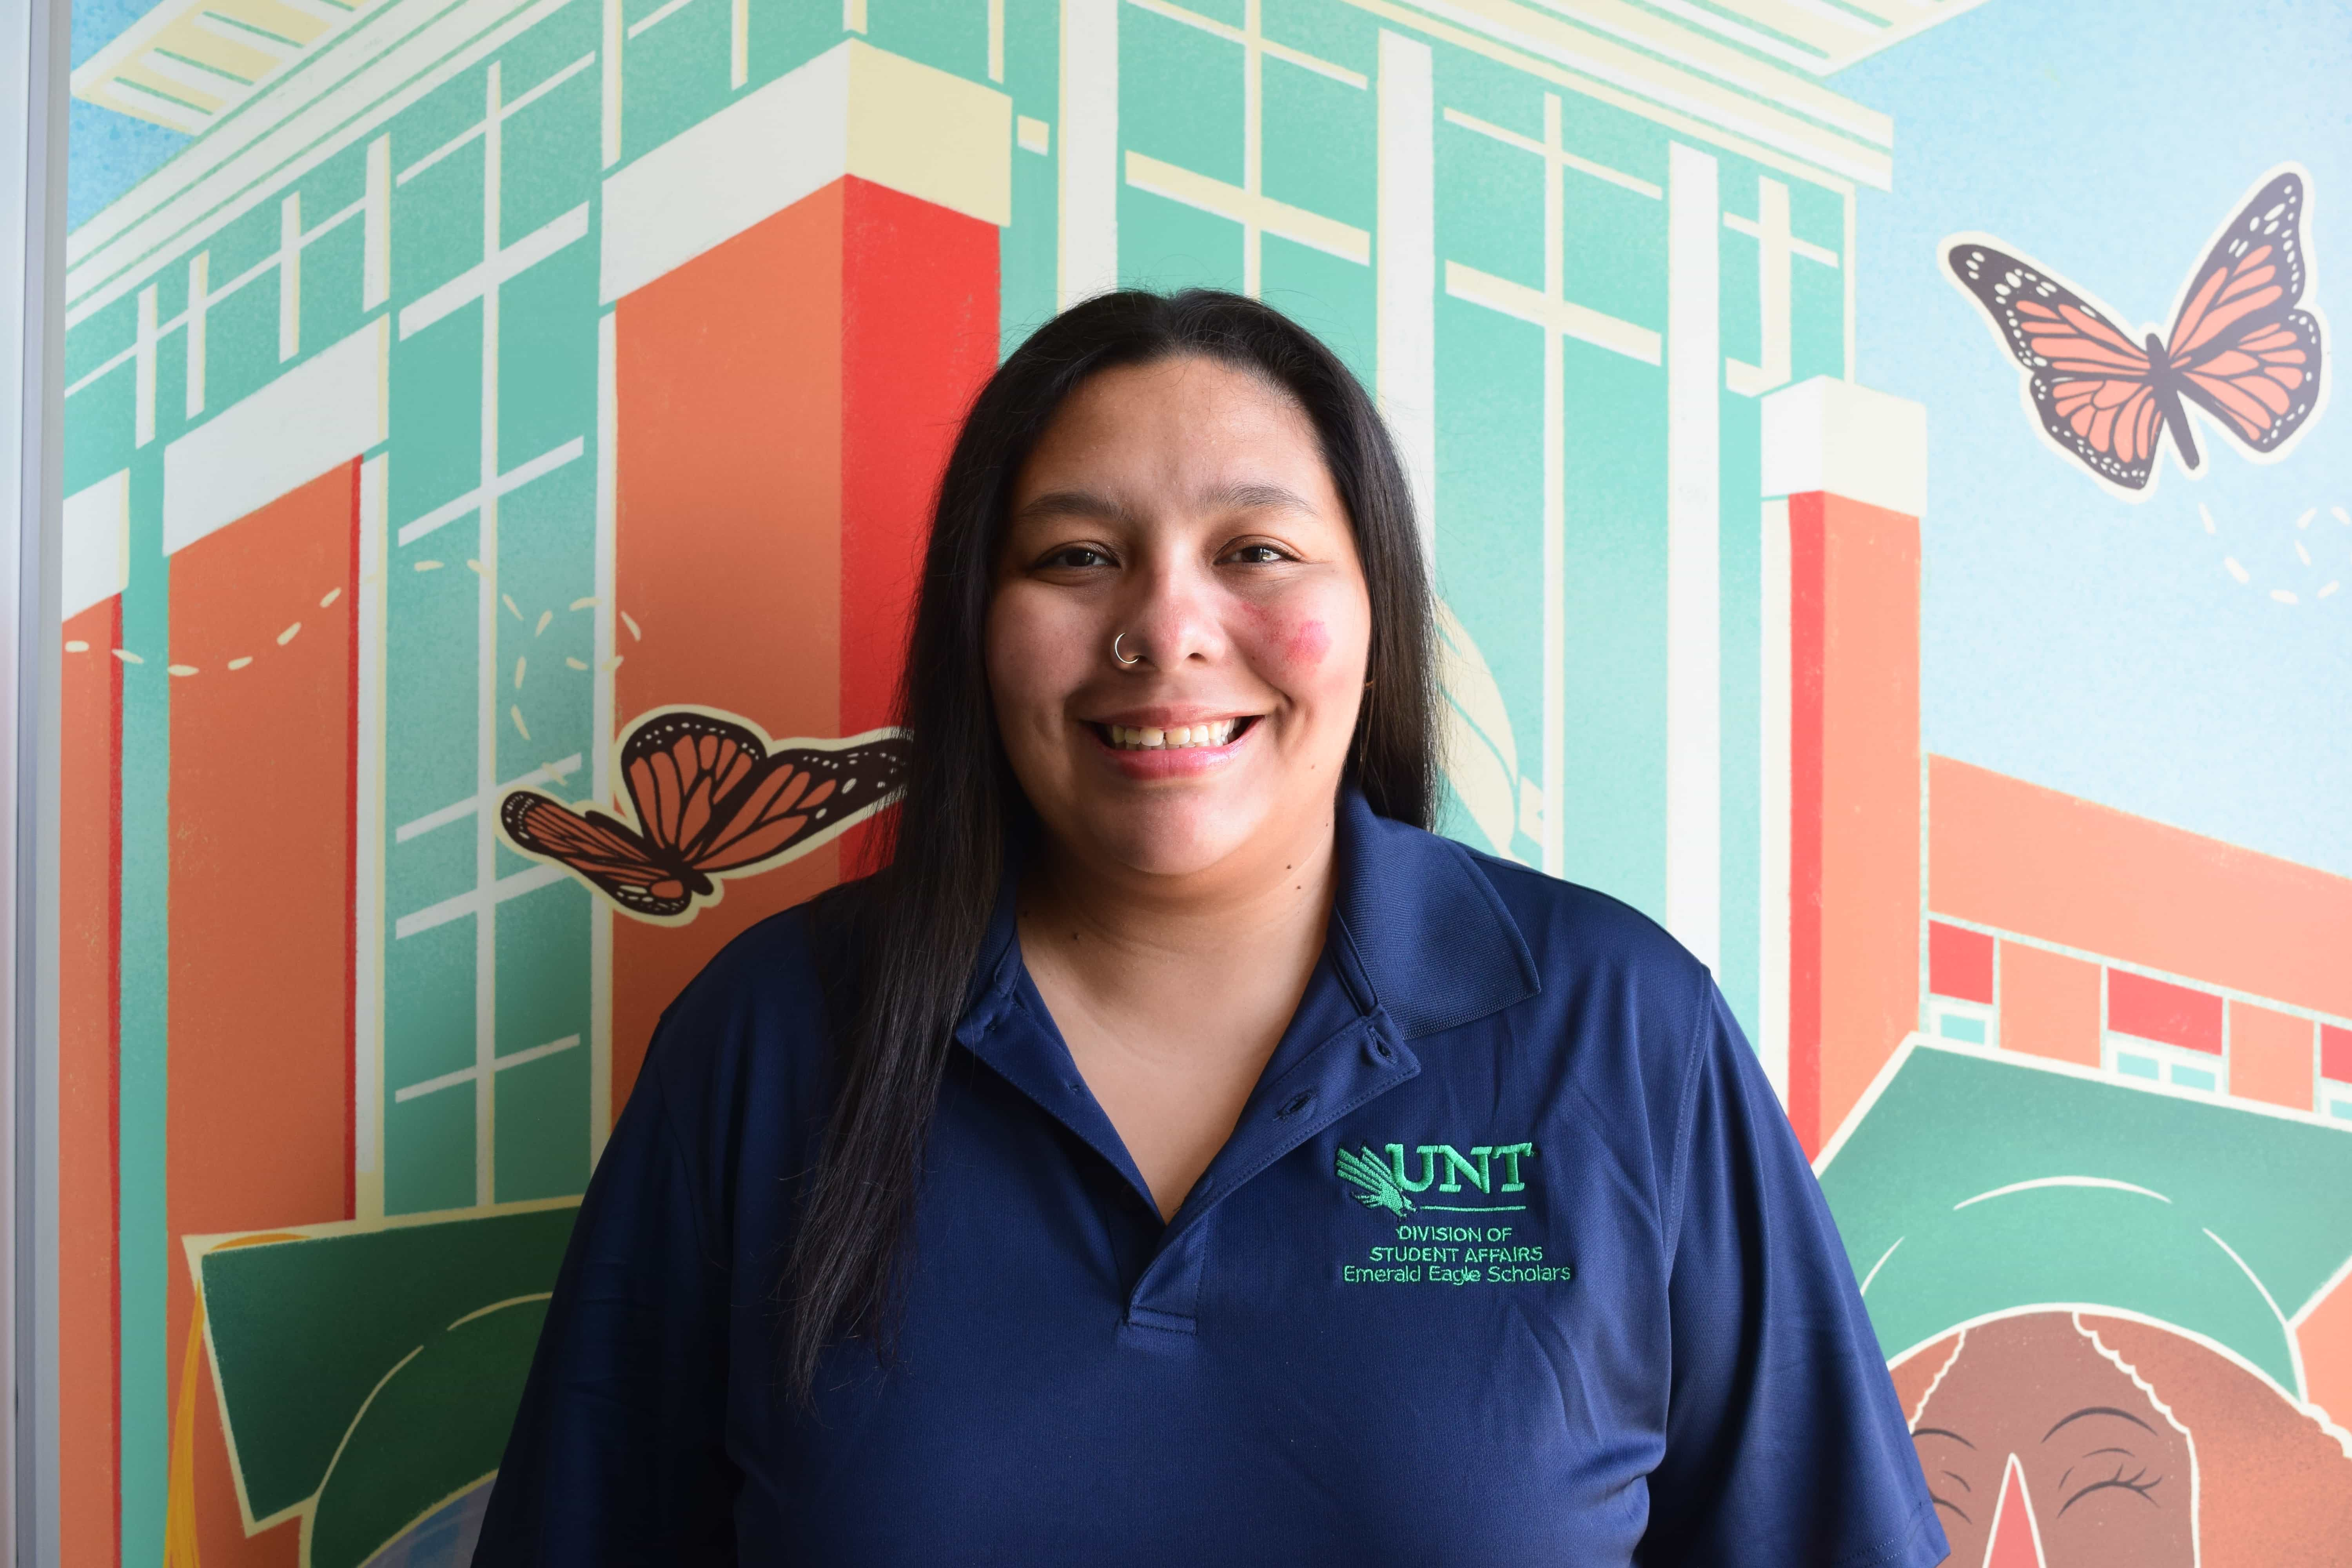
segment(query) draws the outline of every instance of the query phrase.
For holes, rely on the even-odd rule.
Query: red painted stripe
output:
[[[2128,972],[2107,970],[2107,1027],[2113,1031],[2218,1055],[2223,1049],[2223,999],[2218,994],[2199,991]]]
[[[2352,1028],[2324,1025],[2321,1028],[2321,1071],[2324,1078],[2341,1083],[2352,1083]]]
[[[118,1559],[121,1510],[121,1280],[119,1268],[120,1173],[121,777],[123,665],[110,655],[121,640],[120,600],[112,597],[66,622],[64,639],[86,643],[86,651],[64,655],[60,734],[59,1347],[60,1377],[71,1394],[59,1412],[61,1561],[70,1568],[111,1568]]]
[[[999,238],[993,226],[856,177],[844,180],[843,269],[840,726],[845,735],[894,722],[921,563],[940,476],[968,406],[996,365],[999,337]],[[871,869],[874,824],[855,828],[840,844],[844,876]]]
[[[1989,935],[1931,921],[1929,928],[1929,988],[1932,994],[1989,1005],[1994,1001],[1994,939]]]
[[[361,650],[360,629],[361,529],[363,464],[355,460],[351,465],[351,518],[347,597],[345,799],[344,921],[343,1096],[344,1172],[343,1217],[356,1217],[356,1093],[357,1089],[356,1023],[358,1005],[358,847],[359,753],[362,719],[359,678]]]
[[[1822,927],[1825,765],[1826,575],[1826,498],[1819,491],[1788,499],[1790,547],[1790,774],[1788,1110],[1792,1125],[1808,1153],[1817,1152],[1821,1142]]]

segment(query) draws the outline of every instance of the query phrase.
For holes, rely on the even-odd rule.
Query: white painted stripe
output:
[[[479,384],[478,557],[483,565],[477,581],[477,694],[475,775],[477,798],[486,801],[495,794],[499,712],[497,580],[500,561],[499,469],[502,306],[499,278],[492,274],[481,295]],[[477,1205],[488,1204],[495,1198],[496,1103],[491,1079],[497,1039],[499,839],[490,810],[475,813],[474,1024],[478,1079],[474,1121]],[[483,264],[494,265],[506,243],[503,231],[503,63],[494,59],[486,69],[481,230]]]
[[[1445,265],[1446,294],[1653,365],[1661,363],[1663,338],[1658,332],[1570,300],[1547,297],[1547,293],[1449,259]]]
[[[634,39],[683,8],[692,0],[667,0],[665,4],[626,27],[625,34],[627,38]]]
[[[404,307],[399,313],[399,332],[403,340],[437,321],[469,302],[587,236],[590,205],[583,203]]]
[[[285,374],[167,447],[164,451],[163,547],[172,553],[375,446],[385,438],[389,322],[380,318]]]
[[[584,438],[575,437],[562,446],[531,458],[497,478],[490,489],[493,495],[501,497],[583,456]],[[403,547],[480,508],[485,491],[478,487],[402,526],[397,540]]]
[[[78,394],[122,365],[132,361],[138,353],[139,345],[135,342],[104,361],[65,388],[63,395],[68,398]],[[162,330],[168,331],[173,323],[166,323]]]
[[[1435,581],[1435,305],[1433,77],[1432,52],[1426,44],[1383,28],[1379,42],[1376,292],[1376,377],[1378,398],[1411,484],[1424,562]]]
[[[2024,1192],[2049,1189],[2071,1189],[2088,1188],[2123,1191],[2152,1198],[2168,1205],[2173,1202],[2168,1196],[2144,1186],[2113,1178],[2081,1175],[2062,1175],[2031,1179],[2007,1184],[1962,1200],[1953,1205],[1953,1213],[1980,1203]]]
[[[619,171],[604,183],[601,299],[614,301],[848,174],[1000,226],[1010,220],[1011,101],[1003,93],[852,39],[738,100]]]
[[[1313,212],[1131,151],[1126,154],[1127,184],[1134,187],[1281,237],[1362,266],[1371,260],[1371,236],[1362,229]]]
[[[598,327],[598,410],[594,531],[591,738],[589,749],[589,796],[598,803],[610,802],[615,728],[614,609],[616,603],[617,458],[620,417],[617,378],[617,317],[609,310],[600,317]],[[601,1158],[613,1121],[611,1071],[613,909],[606,899],[590,900],[590,1050],[589,1144],[592,1168]]]
[[[572,0],[404,0],[359,17],[332,45],[239,106],[239,110],[68,237],[68,326],[74,325],[135,288],[156,259],[186,252],[367,135]]]
[[[1057,286],[1058,307],[1065,310],[1082,300],[1118,287],[1118,0],[1061,0]]]
[[[479,1067],[470,1066],[400,1089],[393,1095],[394,1103],[405,1103],[413,1100],[442,1089],[476,1082],[479,1076]],[[493,1072],[506,1069],[541,1059],[579,1046],[583,1037],[573,1034],[558,1040],[499,1058],[491,1064]]]
[[[199,134],[209,126],[212,116],[206,111],[119,78],[105,83],[100,90],[123,100],[125,106],[140,114],[191,134]]]
[[[1662,200],[1664,195],[1661,186],[1564,150],[1549,150],[1540,142],[1449,107],[1443,113],[1446,121],[1541,157],[1550,156],[1565,166],[1654,200]]]
[[[1832,377],[1821,375],[1772,394],[1762,404],[1762,487],[1767,497],[1822,491],[1915,518],[1922,516],[1926,497],[1926,412],[1919,404]]]
[[[2279,1324],[2289,1355],[2294,1384],[2292,1392],[2298,1400],[2309,1396],[2299,1338],[2267,1285],[2240,1254],[2210,1227],[2200,1226],[2203,1233],[2234,1262],[2255,1289]]]
[[[478,805],[477,797],[469,796],[400,825],[394,831],[394,843],[404,843],[431,831],[470,817]],[[533,769],[498,786],[494,798],[500,799],[514,790],[562,781],[580,767],[583,758],[576,752],[564,758]]]
[[[168,80],[226,100],[241,98],[251,86],[251,82],[162,50],[150,50],[139,62],[141,67]]]
[[[478,889],[471,889],[404,916],[395,921],[394,940],[404,940],[454,921],[472,916],[481,911],[485,902]],[[495,883],[493,903],[502,903],[562,880],[567,873],[558,867],[542,864],[501,879]]]
[[[1760,649],[1759,1018],[1757,1049],[1761,1066],[1785,1106],[1788,1097],[1790,987],[1790,972],[1791,787],[1792,656],[1792,564],[1788,507],[1785,500],[1764,502],[1761,521],[1761,646]]]
[[[358,572],[352,613],[358,617],[354,838],[353,1190],[359,1216],[380,1215],[383,1210],[383,958],[384,910],[383,841],[384,773],[385,516],[388,457],[380,453],[363,462],[361,472]]]
[[[1776,88],[1769,99],[1759,99],[1717,84],[1669,63],[1570,27],[1567,21],[1499,0],[1413,0],[1417,7],[1433,16],[1633,96],[1636,111],[1655,115],[1653,105],[1700,121],[1697,132],[1727,131],[1819,169],[1885,189],[1891,187],[1891,121],[1848,100],[1827,95],[1828,101],[1842,106],[1842,117],[1864,117],[1851,136],[1788,111],[1786,92]],[[1776,73],[1786,87],[1798,85],[1794,73]],[[1370,9],[1379,0],[1352,0]]]
[[[66,498],[63,503],[61,567],[61,617],[68,619],[121,592],[128,585],[129,475],[125,468]]]
[[[1542,754],[1544,805],[1541,842],[1544,871],[1558,878],[1566,875],[1565,843],[1567,818],[1565,696],[1567,678],[1565,647],[1566,596],[1565,356],[1562,331],[1566,317],[1564,239],[1566,192],[1559,161],[1552,155],[1562,146],[1561,106],[1559,95],[1547,92],[1543,99],[1544,207],[1544,303],[1548,313],[1543,338],[1541,575]],[[1449,290],[1454,264],[1449,263]]]
[[[1675,142],[1669,159],[1666,368],[1668,500],[1667,510],[1665,926],[1711,970],[1719,964],[1721,942],[1720,609],[1719,597],[1720,466],[1720,214],[1716,158]]]

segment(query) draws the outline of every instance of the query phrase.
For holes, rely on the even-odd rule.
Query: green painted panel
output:
[[[567,878],[499,905],[495,938],[499,968],[496,1029],[499,1054],[504,1056],[573,1036],[584,1038],[589,1029],[587,966],[590,895],[581,884]]]
[[[385,955],[384,1073],[391,1088],[400,1089],[470,1066],[476,1056],[474,996],[475,929],[471,918],[460,918],[392,942]]]
[[[1197,27],[1131,5],[1122,7],[1119,21],[1120,71],[1119,132],[1122,146],[1239,188],[1244,181],[1243,55],[1239,46]],[[1123,257],[1129,246],[1122,231]],[[1153,254],[1148,244],[1139,253]]]
[[[161,1561],[175,1346],[169,1344],[166,1309],[169,1274],[180,1265],[169,1228],[166,1183],[170,1070],[168,1045],[170,682],[164,668],[170,626],[169,563],[162,550],[162,447],[152,444],[131,459],[130,579],[121,600],[124,644],[145,660],[123,668],[121,751],[120,1043],[117,1110],[121,1398],[120,1472],[124,1562]]]
[[[391,1215],[431,1212],[472,1205],[476,1195],[474,1148],[475,1092],[470,1082],[422,1095],[404,1102],[388,1102],[384,1113],[384,1208]]]
[[[476,634],[480,581],[465,564],[478,551],[478,519],[469,515],[421,538],[412,547],[394,547],[386,577],[387,654],[385,661],[387,755],[397,763],[386,769],[386,813],[393,826],[405,823],[471,795],[475,790],[477,679]],[[404,442],[391,456],[392,488],[396,494],[408,451]]]
[[[436,1335],[392,1374],[353,1425],[320,1489],[308,1535],[308,1568],[359,1568],[387,1541],[496,1470],[522,1393],[546,1310],[545,1301],[530,1300],[490,1309]]]
[[[589,1121],[591,1056],[584,1043],[536,1060],[500,1069],[496,1076],[496,1150],[493,1177],[497,1200],[509,1201],[576,1194],[584,1189],[589,1176]]]
[[[1655,918],[1663,918],[1664,884],[1665,485],[1664,372],[1572,341],[1564,349],[1568,439],[1566,451],[1565,719],[1567,758],[1562,784],[1565,876],[1617,896]]]
[[[429,1367],[467,1361],[511,1406],[515,1390],[499,1381],[504,1356],[478,1359],[458,1346],[485,1344],[458,1321],[496,1304],[549,1290],[577,1211],[566,1206],[220,1249],[203,1256],[200,1271],[221,1398],[251,1506],[263,1518],[294,1506],[319,1492],[350,1432],[373,1468],[390,1432],[408,1442],[422,1440],[405,1394],[394,1394],[390,1420],[353,1424],[388,1373],[413,1354]],[[458,1400],[444,1409],[454,1447],[465,1428]],[[500,1330],[536,1331],[528,1314],[517,1313]]]

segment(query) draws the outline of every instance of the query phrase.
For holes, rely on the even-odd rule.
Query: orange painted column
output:
[[[2031,945],[2004,942],[2000,945],[2000,998],[1999,1040],[2003,1048],[2094,1068],[2102,1064],[2102,971],[2100,965]]]
[[[1786,742],[1790,817],[1787,828],[1786,1102],[1792,1123],[1808,1152],[1818,1152],[1918,1020],[1921,928],[1919,747],[1919,515],[1924,503],[1925,414],[1916,404],[1823,377],[1769,396],[1764,406],[1765,494],[1785,499],[1789,692]]]
[[[748,718],[778,741],[852,734],[889,722],[933,490],[965,405],[996,363],[997,226],[854,175],[842,177],[628,294],[617,304],[615,607],[630,619],[615,640],[614,717],[622,728],[652,708],[697,703]],[[721,945],[757,921],[813,896],[856,864],[861,834],[853,834],[773,871],[728,882],[723,898],[681,927],[657,927],[616,914],[612,926],[612,1106],[624,1103],[661,1011]]]
[[[119,1126],[116,1116],[119,1060],[122,665],[111,653],[121,643],[121,599],[113,595],[66,620],[61,715],[60,802],[58,1145],[58,1382],[67,1394],[59,1410],[60,1547],[66,1568],[112,1568],[120,1556],[120,1304],[118,1273]]]
[[[170,559],[172,630],[170,939],[171,1094],[168,1126],[168,1223],[172,1237],[347,1218],[352,1216],[357,709],[358,463],[352,462],[183,547]],[[184,1260],[173,1258],[167,1315],[174,1407],[195,1417],[174,1445],[174,1465],[192,1465],[198,1534],[205,1557],[236,1563],[291,1561],[299,1543],[291,1528],[245,1543],[205,1363],[188,1334],[194,1298]]]

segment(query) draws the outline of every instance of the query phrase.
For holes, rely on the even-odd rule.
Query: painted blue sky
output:
[[[1926,404],[1929,420],[1929,512],[1924,523],[1923,734],[1930,749],[2242,845],[2352,876],[2352,403],[2339,387],[2286,459],[2261,466],[2201,426],[2202,469],[2192,479],[2168,455],[2152,500],[2117,500],[2048,444],[2020,404],[2018,373],[1969,300],[1943,277],[1940,240],[1958,230],[1983,230],[2074,282],[2135,331],[2168,328],[2176,296],[2221,225],[2273,167],[2293,160],[2309,171],[2315,298],[2331,332],[2326,374],[2340,377],[2352,313],[2352,37],[2340,0],[2277,0],[2218,8],[2199,0],[1995,0],[1837,75],[1831,86],[1895,118],[1895,191],[1863,193],[1858,219],[1858,380]]]

